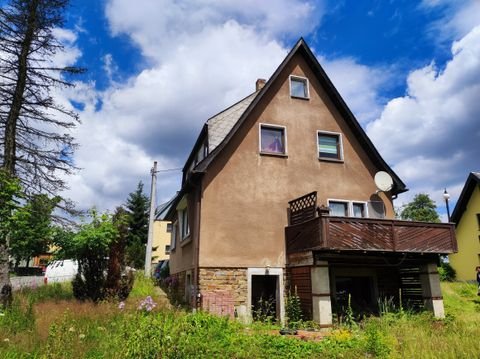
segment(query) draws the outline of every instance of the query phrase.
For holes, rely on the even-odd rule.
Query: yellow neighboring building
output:
[[[153,230],[153,238],[152,263],[157,263],[162,260],[168,260],[169,258],[170,247],[171,233],[171,222],[163,220],[155,220]]]
[[[456,223],[456,236],[458,244],[458,253],[449,255],[450,262],[457,273],[457,279],[468,281],[476,279],[475,267],[480,265],[480,172],[471,172],[465,184],[451,217],[451,221]]]

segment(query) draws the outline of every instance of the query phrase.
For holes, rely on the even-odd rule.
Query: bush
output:
[[[440,267],[438,269],[439,274],[441,282],[442,281],[447,281],[451,282],[455,280],[456,278],[456,272],[454,268],[447,262],[442,262]]]
[[[300,299],[295,288],[295,293],[293,294],[289,293],[286,299],[285,311],[287,318],[287,323],[289,328],[296,329],[303,318]]]

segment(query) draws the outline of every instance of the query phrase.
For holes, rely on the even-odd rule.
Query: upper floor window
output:
[[[178,228],[178,222],[174,222],[172,226],[171,239],[170,250],[174,250],[176,247],[177,238]]]
[[[308,99],[309,97],[309,91],[308,80],[307,78],[290,75],[290,93],[291,97]]]
[[[260,124],[260,153],[283,155],[287,154],[286,153],[286,128],[283,126]]]
[[[171,233],[172,231],[173,224],[171,223],[167,223],[166,230],[167,233]]]
[[[362,202],[352,202],[352,216],[355,217],[362,218],[367,217],[366,214],[366,204]]]
[[[329,200],[328,205],[330,209],[330,216],[339,216],[363,218],[369,217],[367,215],[367,207],[366,202],[341,200]]]
[[[318,143],[318,155],[319,159],[336,160],[343,161],[343,154],[342,141],[341,134],[331,132],[317,131]]]
[[[186,238],[190,233],[189,223],[188,214],[187,208],[186,208],[180,211],[180,226],[181,238],[182,240]]]
[[[330,215],[335,216],[348,216],[349,212],[348,207],[348,202],[338,201],[329,201]]]
[[[480,231],[480,213],[477,213],[476,215],[477,219],[478,228]]]

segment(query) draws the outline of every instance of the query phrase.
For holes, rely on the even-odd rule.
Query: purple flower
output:
[[[147,312],[149,312],[153,310],[156,306],[157,305],[153,300],[151,296],[147,296],[143,301],[141,301],[138,307],[138,310],[143,310]]]
[[[118,309],[123,310],[125,307],[125,302],[121,301],[118,306]]]

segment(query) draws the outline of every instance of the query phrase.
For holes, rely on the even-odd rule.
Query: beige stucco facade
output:
[[[276,312],[279,319],[284,319],[284,296],[295,273],[295,280],[308,278],[311,303],[310,311],[314,319],[326,327],[332,324],[332,300],[335,296],[336,279],[359,270],[351,268],[352,257],[356,261],[354,267],[365,266],[360,279],[352,279],[357,284],[364,280],[373,285],[372,293],[376,295],[379,287],[397,294],[401,275],[398,268],[389,272],[382,265],[382,251],[372,251],[368,258],[369,264],[363,264],[365,251],[359,252],[355,255],[345,252],[340,259],[335,257],[338,251],[332,250],[332,256],[323,257],[321,253],[303,253],[310,256],[308,263],[292,262],[291,252],[287,263],[285,230],[288,225],[289,201],[312,192],[317,193],[315,206],[329,206],[329,201],[349,203],[349,216],[353,215],[353,203],[364,204],[363,217],[394,219],[392,195],[405,191],[406,187],[381,158],[345,105],[308,55],[308,50],[291,53],[263,88],[213,118],[211,131],[218,135],[220,120],[234,123],[232,116],[239,108],[243,114],[236,118],[236,125],[224,131],[224,140],[211,150],[209,146],[209,121],[204,127],[185,166],[182,187],[167,217],[173,221],[172,249],[170,259],[170,272],[180,278],[185,278],[185,287],[180,289],[188,303],[214,312],[235,316],[252,316],[256,302],[263,295],[262,288],[267,288],[271,297],[275,296]],[[279,154],[266,154],[261,151],[261,127],[268,125],[282,127],[286,152]],[[319,158],[318,132],[333,134],[337,137],[336,152],[342,154],[341,159]],[[380,171],[386,171],[392,175],[395,190],[379,191],[373,177]],[[291,96],[291,76],[308,81],[308,96],[302,98]],[[411,266],[416,266],[433,263],[437,255],[411,259]],[[419,282],[431,300],[440,300],[438,295]],[[373,211],[373,203],[383,203],[381,215]],[[403,263],[403,259],[394,255],[389,257],[392,263]],[[207,157],[198,158],[202,148],[208,148]],[[388,273],[377,280],[377,270]],[[188,232],[184,227],[186,213],[188,213]],[[305,267],[293,271],[293,266]],[[375,223],[365,219],[363,223]]]
[[[234,139],[229,144],[206,174],[202,182],[199,260],[200,267],[255,267],[262,266],[285,267],[284,228],[287,224],[287,201],[313,191],[318,191],[319,203],[327,205],[327,199],[368,201],[375,197],[376,187],[373,178],[378,169],[374,167],[346,124],[332,104],[302,57],[298,55],[277,79],[265,100],[260,103]],[[286,126],[287,156],[263,155],[259,153],[259,123]],[[318,130],[340,133],[342,137],[344,157],[342,162],[318,160],[317,135]],[[310,100],[291,98],[289,90],[289,78],[291,74],[309,78]],[[386,207],[386,218],[394,218],[392,200],[384,194],[379,194]]]

